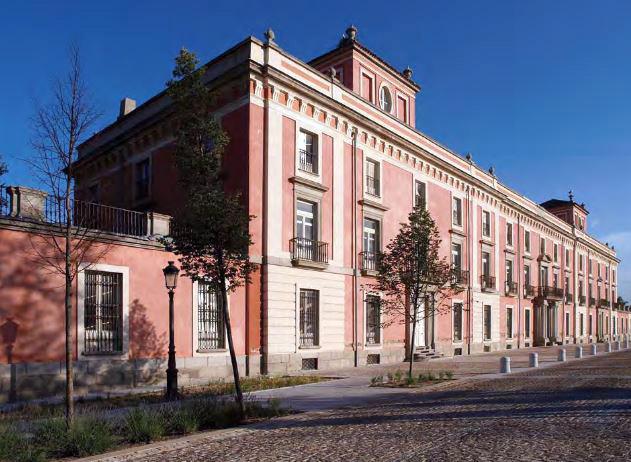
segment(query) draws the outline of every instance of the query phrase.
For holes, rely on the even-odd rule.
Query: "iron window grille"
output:
[[[366,176],[366,188],[368,194],[379,197],[380,193],[380,183],[378,178],[370,176]]]
[[[221,296],[213,288],[210,283],[203,281],[198,281],[197,302],[197,335],[198,351],[207,351],[225,349],[225,326],[223,314],[221,307]]]
[[[318,169],[317,164],[317,154],[310,150],[300,149],[299,152],[299,170],[304,171],[308,173],[317,174]]]
[[[462,323],[463,307],[462,303],[455,303],[453,307],[454,312],[453,323],[453,340],[456,342],[462,341]]]
[[[122,286],[122,274],[109,272],[85,270],[84,328],[84,354],[119,354],[123,352]]]
[[[300,289],[300,347],[314,347],[319,346],[319,291],[310,289]]]
[[[378,296],[372,295],[368,295],[366,298],[366,343],[373,345],[381,343],[380,334],[380,300]]]

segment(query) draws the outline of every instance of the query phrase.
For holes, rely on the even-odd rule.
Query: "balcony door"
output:
[[[296,220],[296,227],[297,249],[301,258],[313,260],[314,246],[315,246],[314,241],[317,240],[316,225],[316,204],[299,200],[297,201]]]

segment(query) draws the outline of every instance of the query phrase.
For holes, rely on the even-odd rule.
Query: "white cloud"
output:
[[[607,242],[615,247],[618,258],[622,260],[618,270],[618,279],[617,283],[618,287],[618,293],[626,300],[631,299],[631,231],[624,231],[620,232],[616,232],[602,237],[600,241]]]

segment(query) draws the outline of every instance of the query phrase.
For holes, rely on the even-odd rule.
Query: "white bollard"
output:
[[[558,357],[558,361],[561,362],[565,362],[566,360],[566,350],[564,349],[560,349],[559,352]]]
[[[619,352],[622,348],[620,347],[622,347],[621,342],[619,339],[617,342],[617,349]]]
[[[595,344],[591,344],[591,355],[597,355],[597,345]]]
[[[502,357],[500,360],[500,373],[511,373],[510,357]]]
[[[576,349],[575,353],[575,357],[579,359],[583,357],[583,350],[582,346],[578,346]]]
[[[606,352],[608,353],[612,351],[612,347],[611,342],[607,342],[606,345]]]
[[[535,368],[539,367],[538,354],[539,353],[534,352],[529,354],[529,366]]]

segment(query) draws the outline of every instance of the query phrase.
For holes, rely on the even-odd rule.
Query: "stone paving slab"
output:
[[[455,381],[448,386],[434,390],[395,394],[360,406],[306,413],[272,420],[255,425],[221,432],[211,432],[91,459],[95,460],[152,462],[157,461],[365,461],[445,460],[472,461],[502,460],[525,461],[557,461],[580,460],[608,461],[631,460],[631,376],[620,371],[631,369],[631,350],[578,360],[525,373],[502,375],[495,374]]]

